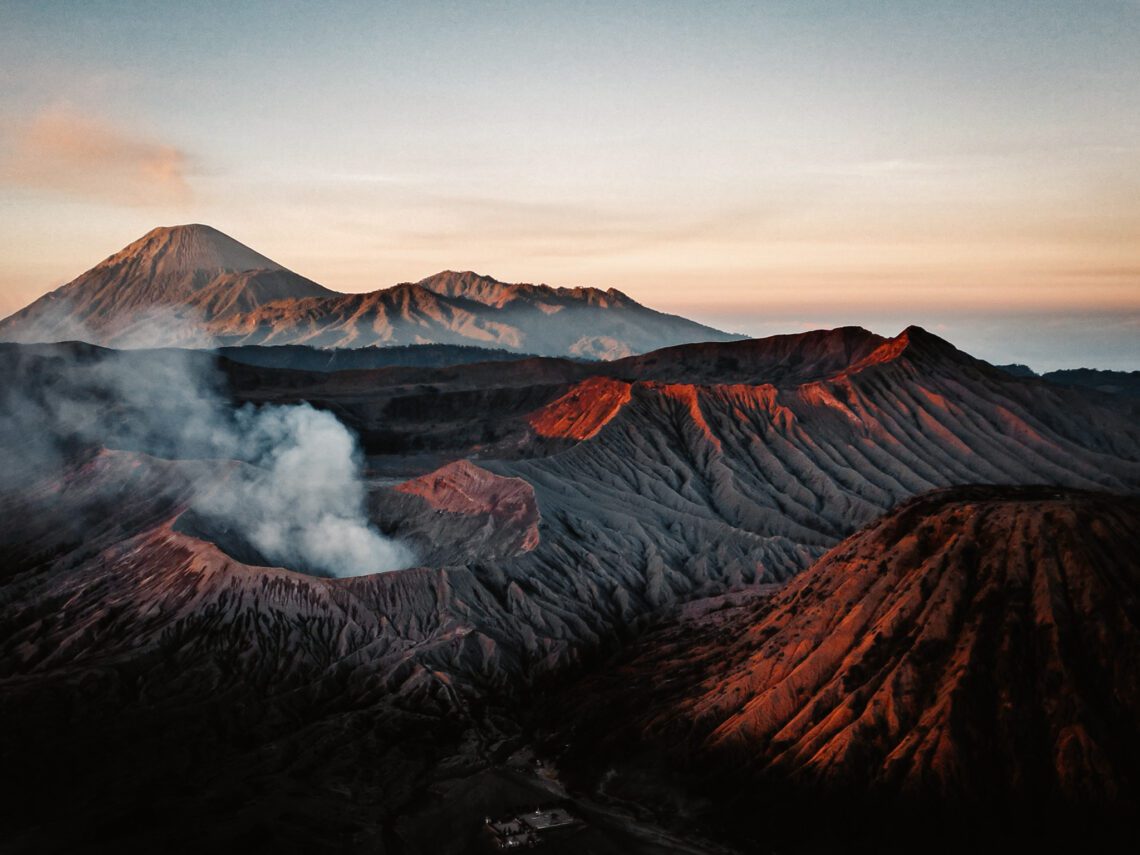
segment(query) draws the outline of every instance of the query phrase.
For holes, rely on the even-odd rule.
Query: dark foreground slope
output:
[[[970,842],[985,851],[1048,841],[1057,831],[1099,841],[1140,803],[1140,560],[1134,538],[1140,527],[1140,500],[1113,495],[1034,488],[967,487],[935,492],[911,501],[842,543],[772,599],[699,614],[650,634],[620,661],[559,694],[559,724],[575,737],[568,763],[587,776],[608,771],[610,792],[634,791],[646,780],[679,782],[690,799],[703,799],[704,820],[753,842],[803,847],[825,826],[833,843],[927,848],[1000,828],[1002,836]]]

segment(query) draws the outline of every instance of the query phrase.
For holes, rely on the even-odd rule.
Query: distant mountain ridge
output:
[[[211,227],[195,224],[154,229],[85,273],[0,322],[0,340],[27,342],[76,339],[111,347],[172,346],[308,345],[324,349],[423,344],[474,345],[542,355],[613,359],[683,343],[732,340],[741,338],[683,318],[647,308],[616,289],[572,288],[506,283],[469,271],[444,271],[428,278],[367,293],[340,294],[299,275]]]
[[[337,349],[319,349],[301,345],[222,347],[217,352],[222,356],[235,362],[255,366],[325,372],[372,369],[395,366],[404,367],[443,367],[482,362],[503,362],[529,358],[534,356],[500,349],[490,349],[467,345],[420,344],[416,345]]]
[[[596,288],[580,287],[569,288],[517,283],[506,283],[469,271],[458,272],[447,270],[414,283],[429,291],[445,296],[468,299],[488,306],[501,307],[520,299],[536,298],[581,300],[588,304],[606,307],[639,305],[624,293],[612,288],[604,291]]]
[[[1106,394],[1119,395],[1126,398],[1140,398],[1140,371],[1121,371],[1094,369],[1089,368],[1061,369],[1039,374],[1021,363],[996,366],[1003,371],[1016,377],[1036,377],[1058,385],[1093,389]]]

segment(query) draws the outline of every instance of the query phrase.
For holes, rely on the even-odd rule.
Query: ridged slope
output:
[[[858,326],[730,342],[710,342],[666,348],[616,361],[604,370],[611,376],[648,381],[695,384],[768,384],[786,386],[829,377],[845,370],[871,354],[887,340]]]
[[[939,487],[972,483],[1016,484],[1049,483],[1080,489],[1140,490],[1140,430],[1127,414],[1077,392],[1010,377],[920,330],[911,329],[875,348],[866,358],[828,378],[792,386],[632,383],[626,404],[606,384],[582,385],[539,413],[538,427],[591,436],[556,455],[536,459],[482,464],[501,474],[519,476],[533,484],[543,513],[544,539],[559,543],[559,553],[534,573],[548,579],[564,562],[597,562],[602,554],[646,579],[645,595],[656,601],[710,590],[729,581],[774,581],[802,568],[853,531],[907,498]],[[541,547],[527,560],[542,561],[547,554]]]
[[[1036,800],[1105,805],[1140,795],[1140,730],[1140,688],[1135,665],[1140,649],[1140,564],[1133,539],[1140,526],[1140,499],[1044,488],[968,487],[936,492],[913,500],[840,544],[756,613],[697,618],[689,627],[646,642],[619,681],[644,711],[630,729],[785,786],[793,785],[809,792],[890,792],[922,798]],[[674,676],[671,686],[655,675]]]
[[[353,347],[431,343],[474,344],[548,356],[571,356],[611,359],[676,343],[739,338],[682,318],[654,311],[617,292],[594,289],[505,284],[474,274],[444,273],[416,283],[406,283],[373,292],[269,305],[211,327],[211,333],[226,345],[305,344],[317,347]]]
[[[330,295],[334,293],[296,274],[209,226],[186,225],[156,228],[69,283],[0,322],[0,336],[6,340],[27,341],[81,340],[110,345],[210,344],[207,323],[252,310],[266,302]]]
[[[594,288],[568,288],[522,283],[507,283],[470,271],[443,271],[415,283],[428,291],[446,296],[466,299],[489,306],[501,307],[518,300],[544,303],[546,312],[555,313],[560,303],[584,303],[601,307],[636,306],[640,305],[626,295],[615,289],[602,290]]]

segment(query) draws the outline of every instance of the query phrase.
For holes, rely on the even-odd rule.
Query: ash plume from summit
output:
[[[409,548],[380,534],[366,519],[360,453],[356,438],[336,417],[306,404],[233,408],[227,402],[222,382],[210,356],[177,350],[120,352],[74,344],[69,348],[10,350],[5,354],[12,365],[0,389],[0,490],[11,490],[61,474],[66,464],[85,449],[104,447],[135,451],[169,459],[232,460],[238,464],[194,467],[193,518],[211,530],[221,530],[250,547],[265,562],[320,575],[349,576],[407,568],[415,562]]]

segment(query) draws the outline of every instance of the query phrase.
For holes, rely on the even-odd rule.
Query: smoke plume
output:
[[[411,565],[412,557],[403,545],[385,538],[368,525],[363,514],[365,491],[359,476],[360,462],[355,439],[334,416],[304,404],[286,407],[272,406],[258,410],[248,407],[238,412],[235,421],[239,457],[252,463],[216,489],[201,493],[194,506],[197,513],[241,530],[246,540],[270,561],[288,566],[297,563],[342,577],[378,569],[394,569]]]
[[[217,474],[195,476],[193,510],[198,519],[224,529],[246,543],[270,563],[324,575],[349,576],[407,568],[415,559],[407,547],[380,534],[366,519],[361,453],[354,435],[334,416],[305,404],[231,407],[211,355],[179,350],[117,352],[72,343],[58,346],[0,346],[5,377],[0,384],[0,489],[14,489],[60,471],[78,449],[95,445],[142,452],[170,459],[218,458],[241,461],[244,465],[188,468]]]

